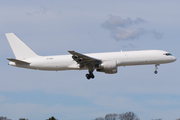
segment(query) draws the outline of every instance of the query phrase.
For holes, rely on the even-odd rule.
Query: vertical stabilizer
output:
[[[21,60],[34,57],[39,56],[34,52],[23,42],[13,33],[7,33],[5,34],[11,47],[14,54],[16,58],[17,59]]]

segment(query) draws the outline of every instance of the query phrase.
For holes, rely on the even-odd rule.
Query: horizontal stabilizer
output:
[[[24,61],[11,58],[7,58],[7,60],[20,64],[29,64],[31,63],[27,62]]]

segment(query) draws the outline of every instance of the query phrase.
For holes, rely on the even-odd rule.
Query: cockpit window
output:
[[[172,54],[170,53],[165,53],[164,55],[168,56],[172,56]]]

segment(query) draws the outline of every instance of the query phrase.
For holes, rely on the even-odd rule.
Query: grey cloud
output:
[[[53,12],[58,14],[62,12],[61,11],[52,9],[47,7],[42,6],[41,5],[39,9],[34,11],[35,12],[28,12],[27,15],[32,16],[38,14],[45,14],[49,12]]]
[[[29,15],[41,14],[41,13],[45,14],[48,10],[49,9],[43,6],[40,6],[39,10],[37,10],[33,12],[27,13]]]
[[[139,38],[144,35],[147,34],[153,35],[154,37],[154,38],[158,39],[162,39],[163,35],[162,33],[157,32],[154,30],[147,30],[142,28],[134,29],[130,28],[132,29],[119,30],[111,31],[111,34],[114,39],[119,40],[133,40]]]
[[[126,27],[127,27],[131,25],[136,24],[146,23],[146,21],[141,18],[138,17],[137,19],[133,20],[129,18],[125,19],[120,18],[122,17],[110,15],[109,14],[110,18],[102,24],[101,25],[102,27],[107,29],[112,30],[117,29],[119,27],[123,27],[121,28]]]
[[[141,18],[137,17],[137,18],[138,19],[134,20],[134,24],[148,23],[146,22],[148,21],[146,21]]]
[[[102,28],[108,29],[111,33],[112,38],[116,39],[117,40],[132,40],[136,39],[145,34],[149,34],[148,33],[153,35],[156,39],[161,39],[162,37],[162,33],[159,33],[154,30],[147,30],[143,28],[129,28],[134,25],[144,24],[142,23],[146,23],[148,22],[143,19],[138,17],[134,20],[130,19],[131,18],[123,19],[122,18],[118,16],[108,15],[111,17],[103,23],[101,25]]]
[[[47,8],[43,6],[41,6],[39,10],[40,12],[45,13],[48,11],[48,8]]]
[[[112,32],[112,37],[117,40],[132,40],[138,38],[146,33],[146,30],[144,29],[139,29],[141,28],[137,29],[132,29],[118,30]]]
[[[122,19],[122,18],[118,16],[114,16],[110,15],[110,19],[106,21],[101,25],[103,28],[110,29],[116,29],[118,27],[126,27],[134,23],[132,21],[130,18],[124,19]]]
[[[158,39],[162,39],[163,35],[162,33],[157,32],[154,30],[151,31],[151,32],[154,36],[154,38]]]

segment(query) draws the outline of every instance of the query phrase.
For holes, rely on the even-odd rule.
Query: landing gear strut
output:
[[[93,79],[95,77],[93,73],[94,70],[91,66],[89,69],[89,74],[87,74],[85,75],[88,80],[91,78]]]
[[[157,69],[158,69],[159,64],[157,64],[155,65],[155,69],[154,73],[157,74],[158,73]]]

